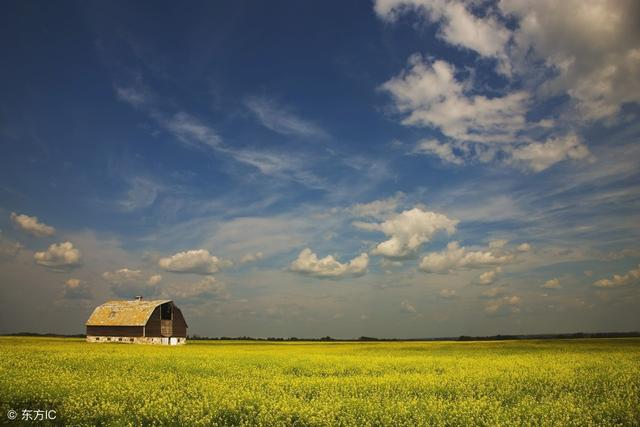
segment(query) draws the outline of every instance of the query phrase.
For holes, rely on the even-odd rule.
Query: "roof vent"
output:
[[[141,301],[143,297],[139,295],[135,297],[136,302],[137,301]]]

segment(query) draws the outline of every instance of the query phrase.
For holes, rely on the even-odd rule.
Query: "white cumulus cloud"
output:
[[[446,231],[449,235],[455,232],[458,221],[449,218],[445,215],[429,211],[425,211],[418,207],[401,212],[381,223],[374,223],[354,222],[355,227],[370,231],[380,231],[390,238],[378,244],[373,251],[373,255],[380,255],[390,258],[404,258],[412,255],[425,243],[431,240],[435,234],[441,231]]]
[[[440,23],[440,30],[438,36],[449,44],[463,48],[472,50],[485,57],[492,57],[502,60],[506,59],[506,45],[510,38],[510,32],[491,15],[483,18],[476,16],[467,9],[468,3],[458,1],[436,0],[375,0],[375,11],[381,18],[392,21],[396,20],[399,15],[410,10],[418,11],[429,21]]]
[[[419,265],[420,270],[430,273],[446,273],[463,269],[473,269],[484,268],[488,266],[497,266],[510,263],[515,259],[514,255],[510,253],[499,253],[489,248],[489,250],[469,250],[459,245],[456,241],[448,243],[446,250],[439,252],[433,252],[428,254],[423,257]]]
[[[47,225],[43,223],[39,222],[38,218],[34,216],[30,216],[23,214],[17,214],[13,211],[10,216],[13,223],[20,229],[35,236],[40,237],[44,237],[51,236],[55,234],[55,228]]]
[[[481,95],[469,93],[471,88],[468,82],[457,80],[455,67],[444,60],[426,61],[419,55],[413,55],[409,60],[409,68],[380,87],[392,96],[395,108],[404,115],[402,123],[406,125],[438,128],[445,135],[455,140],[488,143],[512,142],[518,131],[522,130],[526,124],[525,115],[527,110],[528,94],[522,90],[505,95],[491,98]]]
[[[22,244],[6,238],[3,235],[0,229],[0,258],[6,257],[11,258],[15,258],[22,249],[24,248]]]
[[[144,296],[148,296],[157,295],[159,291],[158,286],[162,278],[160,275],[152,275],[148,277],[140,270],[134,270],[126,268],[105,272],[101,275],[106,281],[110,283],[112,292],[117,296],[129,299],[139,295]]]
[[[560,287],[560,282],[558,278],[554,278],[547,280],[541,287],[545,289],[559,289]]]
[[[517,246],[517,250],[520,252],[528,252],[532,249],[530,244],[525,242]]]
[[[502,272],[502,268],[497,266],[494,270],[490,270],[482,273],[479,278],[479,284],[484,285],[489,285],[493,284],[496,280],[498,275]]]
[[[550,138],[542,143],[529,143],[511,150],[511,157],[506,162],[522,166],[523,168],[538,172],[542,171],[566,159],[580,160],[590,158],[591,154],[588,148],[580,140],[576,134],[571,134],[564,137],[558,138]]]
[[[258,252],[245,254],[241,259],[240,263],[243,264],[254,262],[258,261],[264,258],[264,256],[263,252]]]
[[[206,277],[196,282],[186,283],[179,283],[170,285],[164,288],[162,292],[163,296],[170,299],[175,299],[184,302],[196,303],[205,300],[228,300],[231,296],[225,284],[212,277]]]
[[[472,50],[482,57],[495,60],[496,70],[514,83],[506,87],[523,87],[496,95],[478,84],[474,72],[466,72],[441,59],[425,59],[416,54],[411,57],[405,70],[382,85],[381,89],[389,93],[404,125],[437,129],[453,142],[428,140],[419,143],[413,151],[438,157],[448,163],[461,164],[471,160],[488,162],[500,157],[504,164],[535,172],[543,171],[557,163],[568,160],[594,160],[588,148],[576,135],[554,130],[557,123],[577,128],[585,122],[605,119],[608,124],[621,118],[623,105],[640,103],[640,29],[637,22],[640,15],[640,4],[634,0],[609,1],[605,0],[502,0],[498,2],[467,2],[456,0],[375,0],[374,9],[381,18],[394,23],[400,15],[411,14],[438,26],[440,39],[449,45]],[[559,120],[544,117],[534,122],[527,122],[527,114],[535,107],[534,102],[542,102],[551,97],[565,97],[570,101],[561,106]],[[463,151],[464,159],[454,151],[453,147]]]
[[[34,253],[34,259],[37,264],[56,270],[64,270],[74,268],[81,264],[81,254],[79,250],[73,246],[71,242],[67,241],[62,243],[50,245],[46,251],[38,252]]]
[[[521,299],[519,296],[505,296],[500,298],[489,300],[485,305],[485,313],[492,315],[500,315],[512,313],[517,313],[520,311]]]
[[[539,73],[538,69],[530,67],[532,61],[541,61],[554,72],[554,77],[541,86],[542,93],[570,95],[584,118],[597,119],[615,115],[625,103],[640,103],[640,27],[637,20],[640,15],[640,4],[635,0],[621,0],[617,1],[597,0],[586,1],[578,0],[504,0],[498,3],[503,14],[517,19],[518,26],[514,33],[513,64],[522,73],[532,70]]]
[[[457,291],[454,289],[445,288],[440,290],[439,295],[442,298],[447,299],[451,299],[455,297],[456,297]]]
[[[594,281],[594,286],[604,288],[612,288],[630,285],[634,283],[638,283],[640,280],[640,263],[637,268],[629,270],[626,274],[622,275],[616,274],[615,273],[611,279],[601,279],[595,282]]]
[[[508,240],[502,239],[496,239],[498,240],[493,240],[489,242],[489,248],[494,249],[501,249],[505,247],[508,243]]]
[[[204,249],[192,250],[177,253],[172,256],[160,259],[158,265],[164,270],[177,273],[190,273],[207,275],[215,273],[222,269],[232,265],[231,261],[221,259],[216,256],[210,254],[208,250]]]
[[[290,271],[306,275],[322,278],[338,278],[348,276],[357,276],[365,274],[367,270],[369,262],[369,256],[364,252],[347,263],[339,263],[333,256],[329,255],[321,259],[308,248],[302,250],[296,259],[289,266]]]
[[[483,57],[496,59],[497,71],[509,76],[518,75],[532,82],[540,93],[551,95],[567,94],[585,119],[598,119],[616,115],[624,103],[640,103],[640,30],[637,24],[640,6],[636,0],[609,1],[605,0],[584,1],[580,0],[500,0],[495,7],[485,2],[483,16],[471,10],[473,2],[449,0],[376,0],[374,8],[377,14],[385,20],[394,21],[401,13],[416,12],[424,19],[439,25],[439,37],[448,44],[472,50]],[[516,24],[514,30],[510,30],[500,23],[507,19],[513,20]],[[550,76],[541,82],[540,76]]]
[[[120,284],[128,282],[142,280],[143,275],[141,270],[131,270],[127,268],[123,268],[112,272],[104,272],[102,276],[106,280],[113,284]]]
[[[70,278],[64,282],[63,297],[67,299],[91,299],[92,295],[87,283],[76,278]]]
[[[162,276],[158,274],[150,276],[147,280],[147,284],[154,285],[158,284],[162,280]]]
[[[481,293],[481,297],[491,299],[499,297],[505,293],[505,289],[503,288],[498,287],[494,287],[486,290]]]

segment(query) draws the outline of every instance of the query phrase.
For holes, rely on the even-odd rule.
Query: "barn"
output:
[[[109,301],[95,308],[86,323],[86,342],[96,343],[111,342],[173,345],[186,343],[187,331],[187,325],[180,309],[170,300],[144,300],[140,296],[133,300]]]

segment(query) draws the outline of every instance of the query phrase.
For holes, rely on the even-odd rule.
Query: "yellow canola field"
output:
[[[57,416],[55,422],[70,425],[146,425],[377,426],[457,426],[486,425],[585,426],[640,425],[640,339],[557,340],[470,342],[359,342],[355,343],[215,341],[190,342],[176,347],[122,344],[90,344],[74,339],[0,337],[0,423],[12,424],[5,415],[11,410],[55,409]]]

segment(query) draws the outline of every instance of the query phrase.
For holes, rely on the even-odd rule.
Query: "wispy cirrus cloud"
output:
[[[387,219],[391,215],[395,214],[404,196],[404,193],[397,193],[393,196],[385,199],[380,199],[365,203],[358,203],[351,206],[348,210],[353,216],[363,218],[371,218],[381,220]]]
[[[325,182],[311,171],[312,159],[304,154],[248,147],[240,148],[226,144],[216,129],[201,119],[181,109],[170,112],[160,106],[156,96],[139,81],[129,86],[115,86],[115,91],[118,98],[135,108],[147,113],[158,125],[186,147],[199,150],[210,150],[229,157],[235,161],[255,169],[264,175],[281,180],[293,181],[311,188],[321,189],[326,187]],[[259,98],[253,98],[250,104],[266,126],[283,133],[300,136],[311,136],[318,137],[327,135],[322,129],[289,113],[277,108],[269,101]]]
[[[158,197],[161,191],[165,190],[165,186],[150,177],[140,176],[134,176],[127,180],[128,188],[125,196],[116,201],[116,208],[121,211],[126,212],[134,211],[152,206]]]
[[[264,97],[255,97],[250,97],[245,100],[245,105],[262,125],[275,132],[286,136],[324,138],[328,136],[327,132],[316,124],[308,120],[302,118],[292,112],[286,107],[279,104],[272,99]]]
[[[138,79],[130,85],[122,85],[116,84],[114,88],[117,98],[135,108],[146,113],[162,128],[183,144],[191,148],[202,149],[216,149],[220,147],[223,141],[215,129],[205,123],[199,118],[180,109],[176,109],[172,112],[162,106],[157,96]]]
[[[195,117],[184,111],[180,111],[168,116],[159,116],[157,120],[164,128],[175,136],[179,140],[185,144],[196,147],[206,147],[214,149],[218,148],[222,144],[222,139],[212,127],[206,125],[201,121]]]
[[[307,156],[298,154],[276,151],[271,151],[259,150],[250,148],[246,149],[225,149],[221,150],[230,155],[237,161],[250,166],[256,169],[264,175],[277,178],[288,181],[298,182],[310,188],[322,189],[327,187],[325,181],[309,170],[311,163]]]

